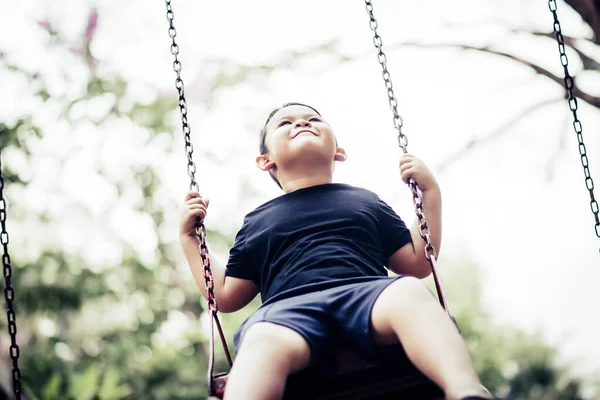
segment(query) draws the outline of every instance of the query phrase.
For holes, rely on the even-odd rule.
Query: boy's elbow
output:
[[[231,296],[224,296],[222,295],[215,299],[218,307],[218,312],[226,314],[227,313],[232,313],[237,311],[244,307],[240,303],[239,305],[239,301],[235,301],[236,299]]]
[[[250,280],[228,277],[223,284],[223,286],[219,292],[219,295],[217,299],[219,312],[227,313],[232,313],[241,310],[255,298],[259,291],[257,286]]]
[[[422,263],[421,261],[416,267],[415,265],[414,272],[415,270],[414,276],[420,279],[424,279],[430,276],[432,272],[431,267],[429,262],[425,259]]]
[[[221,313],[232,313],[239,310],[241,308],[233,306],[226,302],[221,302],[219,303],[218,304],[218,311]]]
[[[399,250],[391,257],[388,266],[393,272],[397,274],[413,276],[419,279],[427,278],[432,272],[429,261],[423,256],[419,256],[412,247],[407,246]]]

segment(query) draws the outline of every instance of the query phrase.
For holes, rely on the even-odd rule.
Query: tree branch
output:
[[[498,50],[494,50],[486,46],[473,46],[465,44],[426,44],[414,42],[396,43],[393,47],[410,46],[414,46],[424,48],[457,48],[465,50],[473,50],[501,56],[512,60],[518,62],[531,68],[538,74],[542,75],[552,80],[556,83],[564,87],[564,83],[563,78],[555,75],[546,69],[538,65],[514,55],[509,54]],[[596,108],[600,108],[600,97],[585,92],[575,85],[573,89],[573,94],[577,97]]]
[[[580,39],[573,37],[563,35],[565,44],[569,46],[573,51],[575,51],[582,61],[584,70],[591,70],[596,71],[600,70],[600,63],[589,56],[582,51],[577,45],[577,40],[588,40],[586,39]],[[552,32],[528,31],[524,31],[535,36],[546,37],[550,38],[555,41],[554,33]],[[523,30],[513,30],[513,32],[523,32]]]
[[[600,46],[600,0],[565,0],[565,2],[577,12],[581,17],[590,27],[593,30],[594,34],[592,41]]]
[[[436,170],[442,171],[458,159],[464,157],[465,154],[497,138],[507,131],[511,127],[515,125],[534,111],[545,106],[563,100],[554,98],[556,99],[545,100],[535,104],[523,110],[498,128],[489,133],[485,136],[481,137],[477,137],[472,139],[455,152],[443,160],[436,166]]]

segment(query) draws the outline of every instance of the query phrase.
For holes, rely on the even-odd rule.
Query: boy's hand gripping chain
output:
[[[218,313],[218,305],[215,298],[214,291],[214,281],[212,273],[208,248],[206,245],[206,228],[202,222],[196,229],[196,233],[199,243],[199,250],[202,262],[204,279],[207,291],[207,310],[211,319],[211,328],[208,375],[209,395],[215,391],[212,386],[214,362],[214,328],[217,327],[228,363],[231,368],[232,360],[217,313]],[[187,105],[184,93],[184,85],[181,75],[182,65],[178,58],[179,48],[175,40],[176,32],[173,22],[174,17],[171,0],[165,0],[167,9],[166,16],[169,23],[168,33],[172,40],[171,51],[174,57],[173,68],[176,74],[175,86],[178,92],[178,103],[181,116],[182,126],[184,137],[185,150],[187,157],[187,170],[190,180],[190,190],[199,191],[198,185],[195,179],[196,166],[193,160],[193,147],[190,136],[191,130],[188,122],[187,113]]]
[[[393,90],[393,86],[390,73],[387,68],[387,58],[382,49],[382,40],[377,32],[378,24],[373,13],[373,6],[371,0],[365,0],[366,9],[369,16],[369,25],[374,34],[373,43],[378,52],[377,57],[382,69],[382,76],[387,90],[387,94],[390,107],[393,113],[393,122],[394,126],[398,131],[398,144],[405,155],[407,152],[408,139],[402,131],[403,121],[397,110],[398,103]],[[422,195],[415,181],[411,178],[408,183],[412,193],[415,210],[419,223],[419,232],[426,244],[424,249],[426,258],[430,264],[438,296],[440,303],[449,316],[453,319],[448,306],[436,268],[436,263],[437,253],[431,241],[430,230],[423,209],[423,200]]]

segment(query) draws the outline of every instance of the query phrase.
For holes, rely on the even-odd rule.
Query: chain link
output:
[[[206,242],[206,229],[204,224],[200,223],[196,228],[196,234],[199,244],[199,251],[203,268],[203,273],[204,281],[207,292],[207,310],[211,320],[210,349],[208,367],[208,387],[209,395],[213,394],[215,389],[213,383],[213,371],[215,360],[214,355],[214,328],[216,327],[220,336],[228,363],[231,368],[232,360],[218,316],[218,306],[214,292],[214,280],[211,268],[211,264],[209,252]],[[187,170],[190,181],[190,189],[199,192],[199,188],[195,178],[196,166],[193,160],[193,146],[191,140],[191,131],[188,120],[187,111],[188,110],[184,90],[184,85],[181,75],[182,65],[178,57],[180,49],[175,39],[177,34],[174,24],[174,15],[171,0],[165,0],[166,8],[166,16],[169,23],[169,27],[168,31],[171,42],[170,50],[174,57],[173,68],[176,74],[175,86],[178,92],[178,103],[181,117],[184,140],[185,151],[187,158]]]
[[[13,364],[12,372],[13,390],[17,400],[21,400],[21,373],[18,364],[18,360],[20,352],[16,337],[17,333],[16,316],[13,305],[15,298],[15,293],[12,284],[12,269],[10,257],[8,251],[9,236],[6,227],[6,223],[7,211],[6,202],[4,198],[4,181],[1,170],[2,166],[1,159],[1,150],[0,153],[0,223],[1,227],[0,238],[0,243],[3,247],[3,253],[2,260],[5,283],[5,288],[4,292],[7,308],[8,331],[11,339],[10,354]]]
[[[190,136],[191,130],[188,122],[187,109],[187,104],[184,92],[184,84],[181,75],[182,65],[178,58],[179,52],[179,47],[175,40],[177,33],[173,23],[174,15],[171,2],[170,0],[166,0],[167,13],[166,14],[169,25],[168,33],[172,41],[170,49],[174,57],[173,65],[173,69],[176,73],[175,86],[178,92],[178,104],[181,116],[182,125],[182,129],[184,136],[184,142],[187,159],[187,170],[190,180],[190,190],[198,191],[198,186],[195,177],[196,167],[192,157],[193,155],[193,147]]]
[[[575,85],[573,77],[570,74],[568,68],[568,60],[564,40],[560,23],[558,19],[557,10],[557,4],[555,0],[549,0],[548,4],[549,8],[553,15],[554,22],[553,25],[555,36],[557,42],[560,55],[560,61],[564,71],[564,81],[569,107],[573,115],[573,125],[578,141],[578,147],[582,164],[584,171],[585,181],[585,185],[589,192],[590,198],[590,207],[595,219],[595,232],[597,237],[600,238],[600,215],[599,206],[594,194],[594,183],[590,173],[589,164],[583,137],[582,128],[582,124],[578,118],[577,112],[578,108],[577,98],[573,95],[573,89]]]
[[[174,15],[172,7],[171,0],[166,0],[166,16],[169,23],[168,33],[172,41],[170,49],[174,57],[173,68],[176,74],[175,86],[178,92],[178,104],[180,112],[184,139],[185,152],[187,157],[187,170],[190,180],[190,191],[200,191],[195,178],[196,166],[193,160],[193,146],[191,140],[191,129],[189,125],[187,111],[187,104],[184,91],[184,84],[181,75],[182,65],[178,58],[179,52],[179,47],[175,40],[177,33],[173,23]],[[209,251],[206,245],[206,229],[203,223],[196,228],[196,234],[199,241],[199,247],[203,268],[203,274],[208,296],[207,305],[209,309],[215,313],[219,310],[214,294],[214,281],[211,269]]]
[[[378,24],[373,12],[373,6],[371,0],[365,0],[366,9],[369,16],[369,25],[374,34],[373,39],[373,43],[378,52],[377,57],[382,69],[382,76],[387,92],[389,104],[393,114],[393,120],[394,126],[398,131],[398,144],[405,155],[407,152],[408,138],[402,131],[403,121],[397,110],[398,103],[393,90],[393,86],[390,73],[387,67],[387,58],[382,48],[383,44],[382,40],[377,31]],[[419,232],[426,244],[424,249],[426,259],[431,261],[432,258],[437,258],[437,253],[431,241],[430,229],[425,216],[423,208],[423,201],[422,194],[414,180],[410,179],[409,184],[412,193],[415,210],[419,223]]]
[[[366,10],[369,16],[369,26],[373,33],[373,44],[377,50],[377,58],[382,70],[382,76],[387,92],[389,104],[393,114],[393,120],[394,126],[398,131],[398,144],[404,154],[407,154],[408,137],[402,132],[403,121],[397,110],[398,103],[393,90],[393,86],[390,73],[387,67],[387,58],[383,50],[383,44],[381,36],[377,32],[378,24],[373,12],[373,6],[371,0],[365,0]],[[419,189],[415,181],[411,178],[408,183],[412,193],[415,211],[418,221],[418,225],[419,233],[425,242],[424,251],[425,257],[429,262],[431,269],[438,296],[438,300],[450,318],[456,322],[449,309],[448,305],[436,267],[437,253],[435,248],[432,243],[430,229],[423,208],[423,200],[422,193]]]
[[[371,0],[365,0],[366,9],[369,16],[369,25],[374,35],[373,40],[373,44],[378,51],[377,56],[378,61],[382,68],[382,77],[387,90],[388,102],[393,114],[393,123],[394,127],[398,132],[398,144],[405,154],[407,153],[408,138],[402,133],[403,122],[402,118],[399,114],[397,107],[398,103],[393,90],[393,85],[391,80],[391,76],[387,68],[387,58],[382,49],[383,44],[382,40],[377,31],[378,23],[373,14],[373,6]]]

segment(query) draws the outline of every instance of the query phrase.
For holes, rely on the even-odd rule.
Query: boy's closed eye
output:
[[[291,124],[291,122],[292,121],[284,120],[279,123],[278,127],[281,127],[288,124]],[[309,122],[320,122],[322,121],[318,118],[314,117],[309,119]]]

